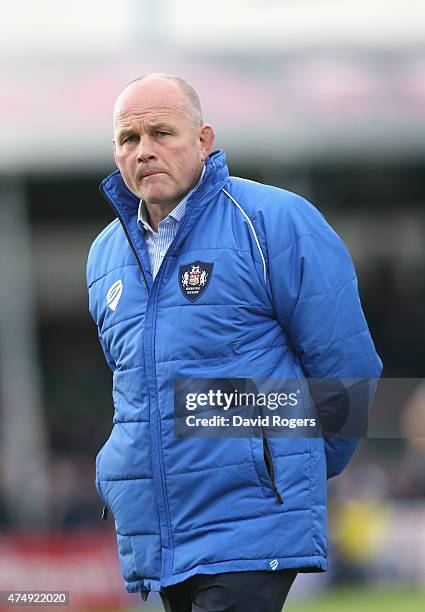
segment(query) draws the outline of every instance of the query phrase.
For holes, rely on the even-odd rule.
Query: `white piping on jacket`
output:
[[[97,244],[100,244],[109,234],[116,226],[118,222],[119,225],[119,219],[114,219],[111,223],[111,225],[108,230],[106,227],[104,231],[106,232],[103,234],[104,235],[98,237]],[[107,231],[106,231],[105,230],[107,229]],[[94,242],[93,245],[95,244]]]
[[[240,205],[231,195],[226,189],[222,188],[222,190],[236,206],[240,211],[243,215],[247,221],[252,232],[259,252],[263,263],[264,282],[267,286],[267,271],[265,259],[256,233],[253,225],[250,219],[246,213]]]

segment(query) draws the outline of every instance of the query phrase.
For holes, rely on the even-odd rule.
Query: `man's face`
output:
[[[186,99],[175,83],[158,79],[134,83],[125,90],[118,100],[115,113],[114,155],[116,163],[128,188],[138,197],[143,199],[147,204],[171,210],[195,184],[200,174],[205,159],[212,149],[214,134],[210,126],[196,126],[189,112]]]

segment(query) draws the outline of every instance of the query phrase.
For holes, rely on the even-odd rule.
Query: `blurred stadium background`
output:
[[[141,600],[124,594],[116,555],[112,521],[100,521],[100,506],[94,486],[94,456],[112,429],[111,377],[98,346],[96,332],[87,312],[85,261],[92,239],[113,216],[96,188],[101,178],[112,170],[111,113],[114,99],[124,84],[136,76],[153,71],[176,73],[188,79],[199,90],[207,120],[215,125],[219,145],[227,151],[231,173],[291,189],[307,197],[324,213],[350,248],[357,267],[365,312],[388,378],[415,379],[396,413],[406,435],[364,439],[354,461],[343,476],[330,483],[330,571],[323,575],[302,575],[295,583],[288,611],[425,610],[425,438],[418,438],[418,421],[425,415],[424,357],[425,249],[425,4],[417,0],[217,0],[204,6],[193,0],[96,0],[67,3],[17,0],[3,3],[0,30],[0,64],[2,68],[0,196],[0,590],[70,590],[72,610],[123,610],[141,607]],[[158,598],[151,595],[144,609],[158,609]]]

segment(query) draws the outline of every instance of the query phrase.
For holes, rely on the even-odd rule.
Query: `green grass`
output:
[[[283,612],[399,612],[425,612],[425,591],[407,590],[394,590],[387,588],[376,588],[372,590],[368,587],[353,589],[335,589],[325,594],[304,602],[288,600]]]
[[[313,596],[307,600],[292,600],[290,595],[283,612],[410,612],[425,612],[425,591],[419,591],[412,589],[391,589],[387,587],[379,587],[371,588],[366,586],[357,588],[333,589],[322,595]],[[164,612],[162,607],[148,607],[145,612]],[[137,608],[127,612],[141,612],[141,608]]]

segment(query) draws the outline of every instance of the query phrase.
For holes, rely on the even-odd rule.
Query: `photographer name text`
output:
[[[235,414],[231,417],[219,416],[215,415],[211,417],[197,417],[194,415],[190,415],[185,418],[186,426],[191,427],[209,428],[226,427],[279,427],[292,429],[304,427],[316,427],[316,418],[285,418],[275,414],[260,417],[250,418],[245,418]]]

